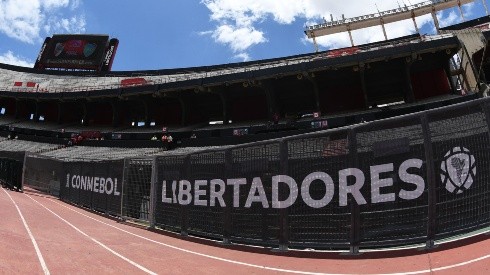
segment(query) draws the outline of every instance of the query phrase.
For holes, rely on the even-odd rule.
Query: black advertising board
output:
[[[113,37],[110,41],[102,61],[101,70],[102,71],[106,72],[111,71],[113,61],[118,47],[119,41],[118,39],[114,38]]]
[[[47,41],[47,45],[43,45],[43,48],[40,53],[40,57],[36,63],[37,69],[50,68],[83,69],[92,70],[99,70],[105,56],[107,45],[108,47],[109,36],[105,35],[53,35],[53,37]]]
[[[120,214],[122,182],[123,164],[123,160],[118,161],[92,162],[65,162],[63,165],[63,181],[61,185],[60,196],[63,200],[68,201],[95,210],[107,213],[116,214]]]
[[[43,68],[41,61],[42,59],[47,46],[48,46],[49,42],[51,39],[50,37],[46,37],[44,42],[41,48],[35,63],[34,67],[35,69],[39,69]]]

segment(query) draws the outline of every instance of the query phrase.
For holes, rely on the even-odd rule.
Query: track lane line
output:
[[[45,275],[50,275],[50,272],[43,257],[41,252],[35,239],[23,215],[20,209],[17,204],[6,190],[2,188],[2,189],[7,195],[10,199],[16,208],[19,215],[28,234],[30,238],[35,250],[41,266]]]
[[[81,230],[80,229],[63,218],[30,196],[26,194],[26,196],[38,204],[42,207],[67,224],[81,234],[85,236],[94,242],[110,252],[116,256],[136,267],[144,272],[150,274],[155,275],[158,274],[154,272],[135,262],[127,258],[115,251],[110,248],[104,244],[90,236]]]
[[[271,271],[296,274],[311,275],[354,275],[359,273],[331,273],[313,272],[278,268],[266,266],[247,263],[228,259],[210,255],[186,249],[160,242],[131,232],[110,224],[87,215],[79,211],[69,207],[52,198],[47,199],[63,207],[78,214],[120,231],[147,241],[187,253],[212,259],[219,261],[250,267]],[[410,275],[423,274],[450,269],[457,267],[459,267],[490,258],[490,253],[481,257],[455,264],[452,265],[413,271],[389,273],[377,273],[365,274],[368,275]]]

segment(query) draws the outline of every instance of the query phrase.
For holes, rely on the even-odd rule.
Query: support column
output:
[[[33,119],[33,121],[39,121],[40,114],[42,107],[40,102],[38,101],[36,101],[35,104],[35,111]]]
[[[277,102],[275,94],[275,90],[271,84],[265,80],[261,82],[260,86],[264,91],[266,96],[268,109],[268,120],[272,120],[275,113],[279,113],[280,110],[278,110]]]
[[[451,73],[450,65],[449,61],[445,64],[444,69],[445,72],[447,77],[450,84],[451,90],[451,94],[457,94],[457,89],[453,80]]]
[[[182,113],[181,122],[181,126],[185,126],[187,122],[188,110],[188,105],[187,101],[184,97],[183,95],[179,95],[178,98],[179,102],[181,106]]]
[[[88,103],[87,101],[83,101],[85,102],[81,102],[82,106],[82,113],[83,111],[82,118],[83,122],[82,125],[87,126],[89,124],[90,114]]]
[[[17,98],[15,101],[15,113],[14,115],[15,119],[18,119],[20,115],[19,109],[20,105],[19,101]]]
[[[143,98],[141,99],[144,109],[144,116],[145,128],[151,127],[150,126],[151,118],[150,114],[149,103],[147,99]]]
[[[418,32],[420,35],[420,31],[417,24],[415,17],[414,11],[412,9],[411,13],[411,17],[414,24],[414,26],[417,34]]]
[[[118,127],[120,124],[119,119],[120,121],[119,111],[120,113],[120,105],[121,103],[117,100],[118,101],[114,100],[110,102],[112,109],[112,127]]]
[[[365,108],[369,108],[369,104],[370,104],[368,99],[366,83],[365,78],[365,68],[364,64],[363,64],[359,66],[359,69],[361,81],[361,85],[363,93],[365,104]]]
[[[415,100],[412,83],[411,80],[411,67],[414,61],[415,60],[410,59],[409,61],[405,63],[405,67],[406,85],[406,92],[405,97],[406,103],[411,103],[415,102]]]
[[[464,17],[464,14],[462,10],[460,1],[458,1],[458,6],[462,19],[463,22],[466,21]]]
[[[62,124],[64,122],[63,117],[64,119],[63,112],[64,108],[63,107],[63,102],[58,102],[58,109],[57,124]]]
[[[229,93],[228,89],[225,88],[225,89],[219,92],[219,94],[222,104],[222,108],[223,124],[229,124],[230,117],[229,110],[230,101],[228,92]]]
[[[353,46],[354,48],[354,44],[352,35],[350,25],[349,26],[348,24],[347,29],[349,36],[352,48]]]
[[[229,84],[225,84],[224,86],[218,87],[214,87],[211,91],[211,93],[218,95],[220,99],[222,106],[222,116],[223,124],[229,124],[230,116],[229,110],[230,108],[230,99],[229,95],[230,93]]]
[[[384,22],[383,18],[380,18],[381,25],[385,39],[386,40],[388,40],[387,35],[385,28]]]
[[[314,96],[315,98],[315,107],[316,111],[321,111],[320,101],[318,84],[313,77],[309,74],[307,74],[307,79],[312,83]]]
[[[434,23],[437,33],[440,34],[440,31],[439,22],[437,18],[436,12],[434,7],[433,6],[431,14],[433,18]]]
[[[319,48],[317,42],[316,43],[316,38],[314,34],[312,34],[312,37],[314,45],[315,51],[316,53],[319,52]]]

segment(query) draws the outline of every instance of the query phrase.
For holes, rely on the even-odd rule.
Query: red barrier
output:
[[[147,85],[148,83],[146,79],[144,78],[128,78],[130,79],[125,79],[121,80],[121,86],[124,87],[132,86]]]
[[[349,47],[351,48],[346,48],[334,50],[332,50],[328,52],[326,57],[328,58],[332,58],[341,56],[352,55],[357,53],[358,51],[359,53],[359,48],[357,47]]]

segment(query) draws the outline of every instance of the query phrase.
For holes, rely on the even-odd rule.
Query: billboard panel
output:
[[[104,58],[109,38],[107,35],[53,35],[45,47],[41,53],[40,61],[35,63],[38,69],[47,68],[87,69],[88,70],[99,70]]]
[[[105,71],[106,72],[111,71],[112,65],[117,49],[119,43],[119,39],[113,38],[109,41],[109,44],[106,51],[103,59],[103,63],[101,69],[101,71]]]

